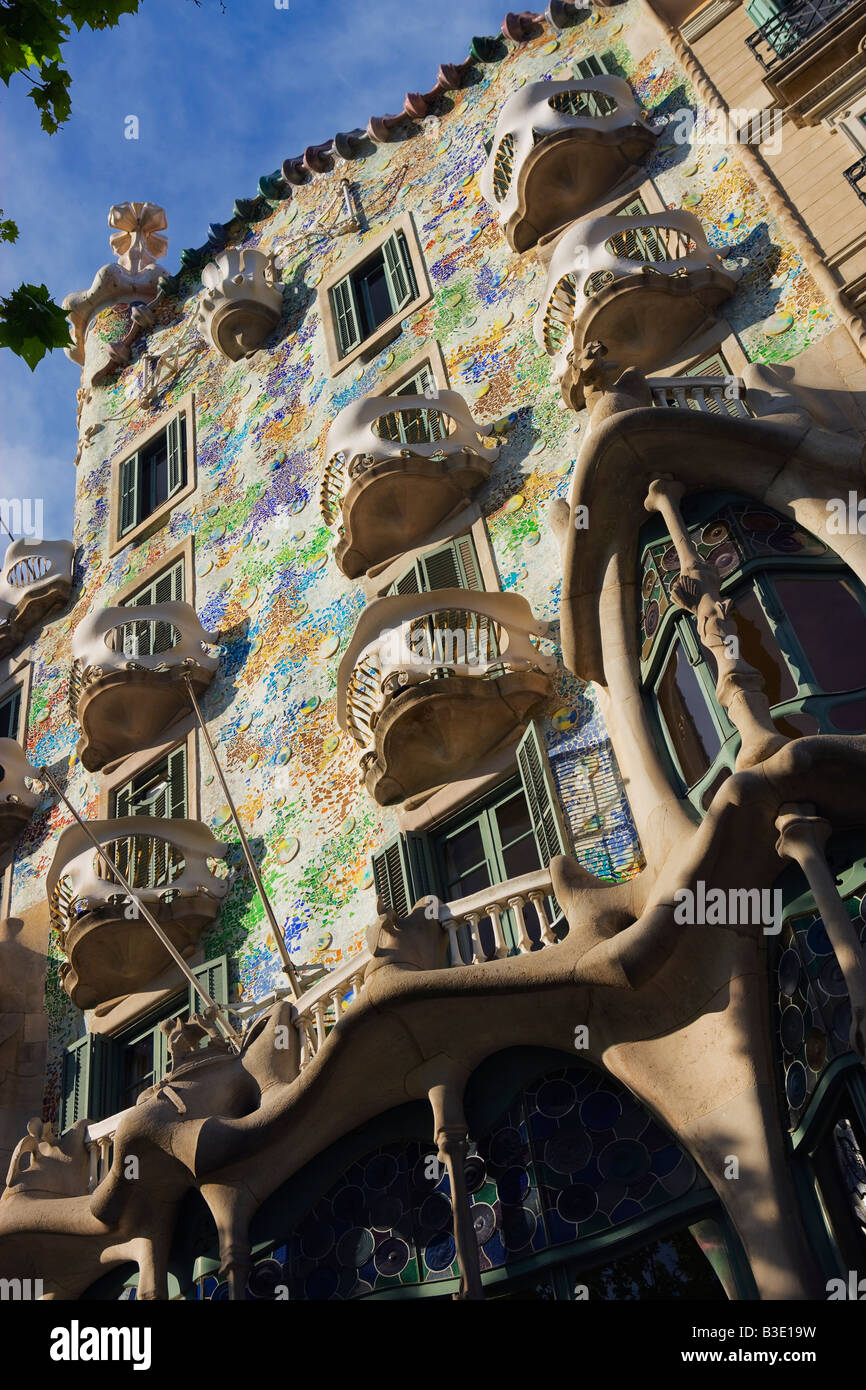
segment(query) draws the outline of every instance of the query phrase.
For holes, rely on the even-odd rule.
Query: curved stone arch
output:
[[[466,1111],[471,1134],[478,1135],[466,1163],[475,1230],[487,1237],[480,1244],[482,1270],[503,1278],[513,1266],[537,1259],[543,1264],[571,1257],[614,1259],[681,1223],[719,1216],[718,1198],[682,1143],[605,1069],[557,1049],[515,1046],[492,1054],[473,1073],[466,1086]],[[247,1296],[303,1301],[378,1295],[399,1296],[401,1286],[449,1295],[459,1279],[447,1176],[437,1160],[426,1106],[417,1103],[386,1112],[330,1146],[268,1198],[250,1224],[253,1244],[261,1252],[251,1272]],[[217,1299],[228,1296],[228,1286],[213,1275],[202,1280],[202,1295]],[[573,1180],[595,1166],[596,1184]]]

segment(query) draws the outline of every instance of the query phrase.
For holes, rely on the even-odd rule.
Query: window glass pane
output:
[[[721,746],[719,734],[713,722],[697,675],[680,643],[676,643],[668,658],[656,695],[657,702],[687,784],[692,786],[707,769]]]
[[[521,791],[510,798],[496,809],[495,813],[499,827],[500,835],[503,844],[507,844],[527,833],[531,833],[532,829],[525,797]]]
[[[138,1095],[155,1082],[154,1061],[155,1038],[152,1032],[126,1045],[123,1051],[122,1066],[122,1082],[121,1109],[133,1106]]]
[[[465,896],[490,885],[493,880],[490,875],[480,826],[478,821],[448,837],[443,844],[446,880],[449,897]],[[471,881],[472,886],[466,886]]]
[[[20,692],[15,690],[15,693],[0,703],[0,737],[5,738],[16,739],[18,735],[18,729],[20,705]]]
[[[813,577],[786,578],[775,581],[777,591],[820,687],[827,692],[851,690],[866,686],[866,618],[853,584],[846,579]]]
[[[380,253],[358,274],[358,288],[365,322],[364,327],[366,336],[373,332],[376,327],[390,317],[393,312],[384,264]]]
[[[733,616],[739,641],[742,659],[759,671],[763,678],[766,695],[771,706],[795,697],[797,690],[797,685],[787,665],[755,591],[750,589],[734,600]]]
[[[169,493],[167,434],[163,433],[141,453],[142,465],[142,506],[141,519],[147,516],[168,499]]]
[[[529,834],[514,842],[502,851],[507,878],[513,878],[533,872],[541,867],[540,858],[534,836],[531,832]]]

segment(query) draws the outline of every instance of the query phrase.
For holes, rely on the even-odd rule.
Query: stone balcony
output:
[[[717,253],[711,249],[697,218],[683,210],[627,217],[607,216],[582,221],[563,235],[552,255],[543,299],[535,317],[535,334],[540,345],[555,360],[554,372],[567,398],[576,363],[591,342],[603,342],[613,359],[648,373],[687,356],[689,342],[710,328],[716,321],[715,309],[735,292],[738,275],[726,269]]]
[[[479,180],[482,194],[497,214],[511,248],[520,253],[613,196],[618,187],[633,176],[641,161],[654,146],[656,137],[627,82],[617,76],[601,75],[585,79],[528,84],[513,94],[504,105],[498,119],[489,156]]]
[[[153,930],[129,898],[79,825],[73,824],[61,834],[46,883],[52,919],[66,959],[60,970],[64,990],[80,1009],[90,1009],[141,990],[170,966],[169,956]],[[213,922],[228,888],[228,878],[217,876],[217,863],[225,857],[227,848],[199,820],[132,817],[90,822],[88,827],[182,956],[192,957],[202,932]]]
[[[31,781],[38,779],[38,771],[30,765],[21,747],[14,739],[0,739],[0,854],[4,854],[12,847],[31,818],[39,800],[39,794],[32,789]]]
[[[422,395],[368,396],[347,405],[336,417],[328,434],[328,459],[319,499],[326,524],[340,527],[334,556],[341,571],[352,579],[419,545],[435,527],[460,509],[488,479],[500,442],[492,437],[492,425],[477,425],[460,393],[440,389],[432,399]]]
[[[77,750],[84,766],[94,772],[146,746],[190,708],[183,678],[189,672],[197,695],[208,686],[218,665],[218,654],[212,649],[219,638],[205,631],[192,607],[184,602],[168,602],[153,606],[104,608],[90,613],[78,626],[71,643],[74,661],[69,697],[70,708],[82,731]]]
[[[555,657],[540,652],[532,639],[545,635],[548,625],[534,617],[526,600],[518,594],[474,592],[452,587],[421,595],[391,596],[377,600],[363,612],[338,675],[338,720],[361,749],[362,778],[374,800],[383,805],[395,804],[451,781],[482,774],[487,764],[515,743],[551,695]]]
[[[6,550],[0,582],[0,657],[5,656],[19,644],[26,633],[50,614],[66,604],[71,594],[74,547],[70,542],[20,539],[11,543]]]

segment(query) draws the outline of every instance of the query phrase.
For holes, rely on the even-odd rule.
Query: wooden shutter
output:
[[[590,54],[574,63],[572,71],[576,77],[583,79],[598,75],[615,75],[616,60],[612,53],[607,52],[602,55]]]
[[[0,736],[16,740],[18,736],[21,704],[21,690],[17,689],[0,704]]]
[[[166,813],[169,818],[188,818],[186,745],[184,744],[168,755],[168,808]]]
[[[91,1056],[93,1036],[88,1034],[76,1042],[67,1047],[63,1055],[61,1105],[61,1132],[65,1132],[81,1119],[89,1118]]]
[[[417,564],[413,563],[407,570],[392,583],[388,590],[388,595],[398,595],[417,594],[424,591]]]
[[[166,433],[168,484],[168,498],[173,497],[186,483],[186,416],[182,411],[169,422]]]
[[[406,917],[416,902],[434,890],[434,876],[428,838],[415,832],[404,835],[397,835],[371,857],[374,880],[378,897],[401,918]]]
[[[483,587],[476,551],[471,536],[467,534],[420,557],[419,562],[423,579],[423,591],[428,592],[447,587],[459,587],[481,592]]]
[[[119,536],[124,536],[137,525],[140,518],[140,463],[139,454],[136,453],[123,461],[120,467],[119,491],[120,495],[120,513]]]
[[[351,276],[346,276],[330,290],[329,294],[339,355],[343,357],[361,342],[360,317],[359,309]]]
[[[62,1133],[82,1119],[98,1120],[114,1112],[118,1104],[117,1066],[119,1047],[111,1038],[89,1033],[67,1047],[63,1055],[60,1118]]]
[[[382,250],[386,277],[392,309],[395,313],[407,306],[415,296],[414,278],[405,237],[402,233],[395,233],[384,242]]]
[[[709,355],[683,372],[684,376],[717,376],[722,377],[730,375],[730,371],[722,355],[717,352]]]
[[[559,800],[550,769],[546,751],[536,724],[531,721],[517,748],[516,758],[533,829],[543,866],[547,866],[554,857],[568,852],[562,821]]]
[[[193,969],[193,973],[217,1004],[223,1007],[228,1005],[228,967],[227,956],[212,959]],[[201,996],[189,985],[189,1008],[191,1014],[201,1014],[206,1006]]]

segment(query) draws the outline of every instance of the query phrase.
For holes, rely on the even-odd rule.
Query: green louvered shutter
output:
[[[546,751],[535,723],[531,722],[517,747],[516,758],[532,825],[542,862],[545,868],[556,855],[569,853],[562,822],[559,800],[550,769]]]
[[[166,433],[168,480],[168,498],[173,497],[186,483],[186,423],[184,413],[180,413],[169,422]]]
[[[415,295],[414,277],[405,236],[401,233],[395,233],[383,243],[383,258],[392,311],[397,312],[411,302]]]
[[[119,537],[124,536],[136,526],[139,520],[140,460],[137,452],[122,462],[120,470],[120,522]]]
[[[418,571],[417,564],[413,564],[396,580],[392,583],[388,590],[388,595],[401,595],[418,594],[422,592],[422,581]]]
[[[360,319],[359,309],[351,276],[346,276],[333,287],[329,292],[339,354],[342,358],[361,342]]]
[[[607,52],[601,55],[590,54],[574,63],[572,70],[575,77],[586,79],[596,75],[615,74],[616,60],[612,53]]]
[[[193,968],[193,974],[202,984],[216,1003],[222,1007],[226,1007],[228,1003],[228,958],[224,955],[208,961],[201,965]],[[190,984],[189,989],[189,1008],[191,1014],[201,1014],[206,1006],[203,1000]]]
[[[61,1106],[61,1131],[65,1132],[80,1120],[89,1118],[90,1090],[90,1079],[93,1036],[88,1034],[67,1047],[63,1056]]]
[[[399,918],[406,917],[416,902],[435,890],[432,863],[427,836],[415,833],[397,835],[371,857],[372,868],[377,895],[387,907],[393,908]]]
[[[154,1081],[158,1082],[164,1078],[170,1067],[170,1055],[167,1036],[158,1025],[153,1031]]]
[[[168,808],[165,814],[170,818],[188,818],[187,787],[186,745],[184,744],[170,754],[168,760]]]
[[[419,563],[422,572],[424,592],[429,592],[446,587],[458,587],[478,591],[483,591],[479,564],[471,535],[465,535],[420,557]]]

